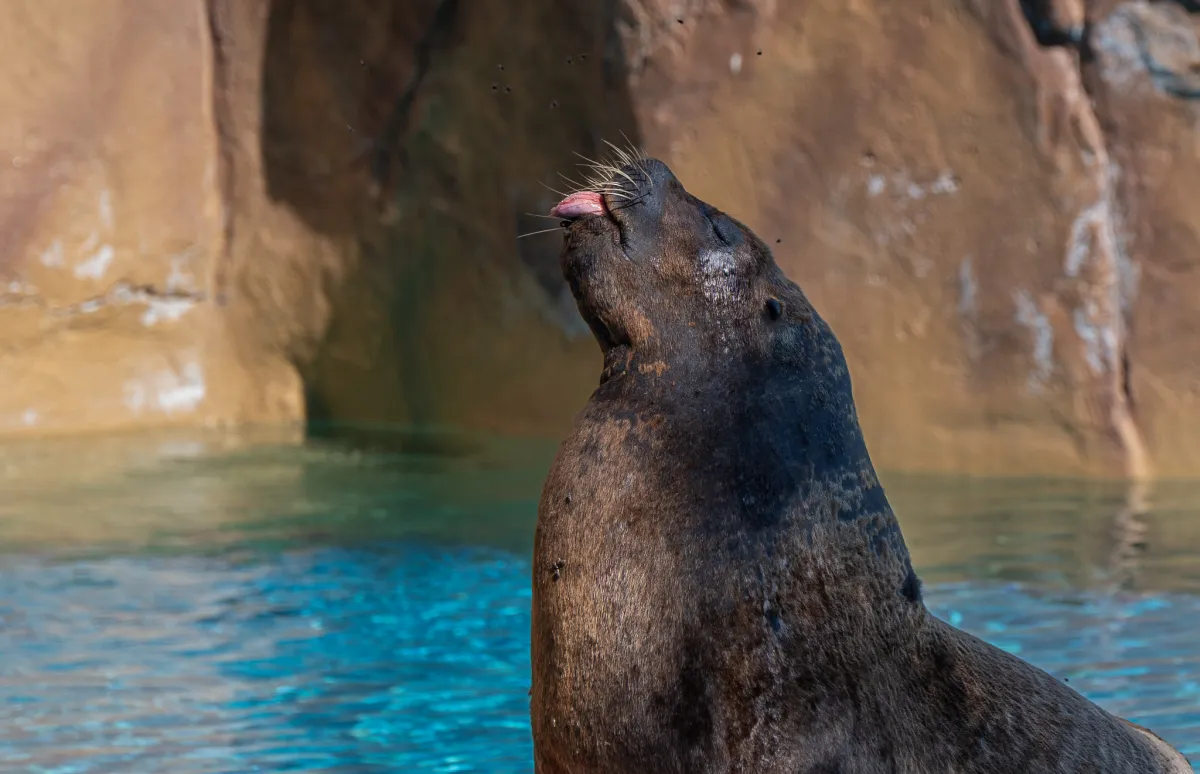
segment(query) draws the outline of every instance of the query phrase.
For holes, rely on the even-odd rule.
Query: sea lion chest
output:
[[[808,596],[835,609],[838,601],[801,592],[797,585],[810,528],[802,483],[818,473],[811,447],[816,443],[834,482],[845,476],[849,489],[862,490],[858,466],[846,463],[848,449],[800,434],[788,419],[788,406],[752,395],[690,400],[597,393],[562,446],[549,475],[540,505],[533,566],[532,717],[540,756],[569,755],[570,766],[544,763],[543,770],[602,770],[618,761],[638,762],[630,771],[714,771],[728,765],[735,750],[771,717],[764,707],[806,706],[804,697],[784,698],[782,692],[817,683],[807,672],[820,666],[795,657],[799,618],[814,616],[811,606],[802,610],[795,600]],[[871,551],[869,533],[856,527],[864,551]],[[747,407],[778,405],[778,415]],[[853,589],[853,580],[837,579],[840,590]],[[830,622],[834,616],[828,610],[814,614]],[[848,604],[868,604],[862,594]]]

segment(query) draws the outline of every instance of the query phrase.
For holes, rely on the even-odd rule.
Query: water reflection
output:
[[[535,514],[530,512],[555,445],[543,440],[501,442],[432,432],[397,434],[370,453],[341,440],[305,440],[297,434],[264,431],[237,436],[175,435],[87,441],[31,442],[0,449],[0,550],[74,555],[134,551],[211,551],[234,547],[246,549],[413,538],[483,544],[521,550],[530,543]]]
[[[57,772],[426,771],[529,772],[528,698],[528,555],[541,479],[553,453],[553,444],[412,435],[378,442],[366,453],[334,439],[268,435],[171,437],[24,445],[0,453],[0,770]],[[1111,709],[1152,726],[1195,759],[1200,752],[1200,488],[1186,483],[1130,492],[1120,486],[1032,480],[997,482],[895,476],[884,477],[937,614],[1043,666]]]

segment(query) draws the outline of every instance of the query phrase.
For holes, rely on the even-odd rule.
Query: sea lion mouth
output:
[[[561,225],[565,229],[588,216],[598,216],[610,227],[615,227],[621,251],[627,260],[629,256],[627,248],[625,229],[615,215],[613,207],[608,196],[596,191],[585,190],[570,194],[551,209],[549,216],[562,219]]]
[[[607,206],[602,195],[592,191],[581,191],[569,195],[557,204],[550,212],[551,217],[573,220],[588,214],[602,215],[607,212]]]

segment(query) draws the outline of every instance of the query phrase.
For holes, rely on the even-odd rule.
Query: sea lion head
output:
[[[567,222],[561,265],[581,312],[606,356],[600,385],[567,442],[570,477],[600,457],[594,450],[621,441],[623,458],[640,471],[660,469],[663,489],[681,496],[680,511],[701,500],[713,511],[742,513],[741,524],[773,524],[799,518],[798,533],[849,528],[847,544],[865,552],[862,572],[883,578],[888,592],[916,602],[921,596],[897,522],[872,466],[858,420],[847,363],[837,338],[797,286],[777,267],[769,247],[746,225],[688,192],[664,162],[626,153],[605,177],[566,197],[551,213]]]
[[[686,354],[688,360],[704,362],[763,344],[758,329],[782,319],[809,320],[813,311],[801,291],[780,272],[767,245],[743,223],[689,193],[664,162],[623,152],[619,163],[600,167],[609,175],[566,197],[550,213],[564,220],[566,231],[561,260],[563,272],[583,316],[606,355],[618,349],[627,349],[671,363]]]

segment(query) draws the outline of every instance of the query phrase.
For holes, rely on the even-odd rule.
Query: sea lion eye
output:
[[[711,227],[713,233],[722,244],[728,247],[736,248],[743,242],[744,238],[741,228],[733,219],[714,207],[701,203],[700,210],[702,215]]]
[[[706,220],[709,224],[712,231],[719,241],[729,246],[729,241],[723,233],[716,219],[710,211],[705,211],[704,215]]]

